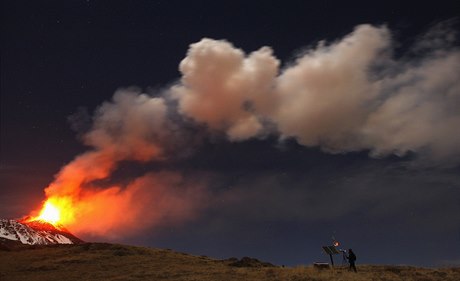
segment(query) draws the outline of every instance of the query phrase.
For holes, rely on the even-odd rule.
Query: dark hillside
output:
[[[0,280],[5,281],[26,280],[31,281],[38,280],[55,281],[89,280],[93,281],[102,280],[122,281],[137,280],[233,280],[286,280],[290,281],[325,280],[363,280],[415,280],[419,281],[442,280],[452,281],[460,280],[460,268],[444,269],[429,269],[401,266],[358,266],[358,274],[350,273],[343,269],[318,271],[310,267],[279,267],[250,258],[221,260],[217,260],[204,256],[195,256],[166,249],[155,249],[103,243],[86,243],[75,245],[29,246],[0,251]]]

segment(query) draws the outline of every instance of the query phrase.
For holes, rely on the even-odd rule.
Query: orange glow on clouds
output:
[[[40,220],[50,223],[59,228],[63,227],[77,236],[103,236],[107,239],[112,239],[131,234],[151,226],[174,224],[194,217],[203,204],[206,195],[203,191],[201,184],[193,183],[184,180],[180,174],[166,172],[150,173],[134,180],[129,184],[122,186],[115,185],[110,187],[102,188],[95,187],[90,184],[76,185],[71,184],[79,181],[66,181],[66,185],[59,182],[54,182],[46,190],[47,198],[37,211],[32,212],[27,220],[32,221]]]

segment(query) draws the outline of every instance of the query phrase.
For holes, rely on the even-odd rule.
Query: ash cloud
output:
[[[47,197],[67,198],[82,212],[75,214],[70,224],[78,232],[102,235],[110,232],[123,234],[127,226],[132,226],[139,220],[148,221],[145,225],[159,225],[165,216],[172,222],[183,221],[194,217],[208,192],[197,184],[176,184],[180,175],[146,175],[125,186],[102,189],[92,186],[93,181],[108,178],[122,161],[152,162],[161,161],[197,144],[190,127],[205,127],[207,135],[223,134],[231,141],[241,141],[275,135],[281,140],[293,138],[301,145],[320,148],[328,153],[344,153],[354,151],[370,151],[371,156],[378,157],[394,154],[401,156],[411,152],[428,163],[458,163],[460,159],[460,107],[460,52],[454,43],[454,32],[444,27],[421,37],[413,49],[424,50],[416,59],[405,56],[395,58],[391,31],[385,26],[360,25],[344,38],[331,43],[324,41],[307,50],[293,62],[282,68],[271,47],[263,47],[249,54],[224,40],[203,39],[192,45],[178,67],[183,76],[174,86],[155,96],[146,94],[137,89],[120,89],[114,95],[113,100],[100,106],[94,114],[92,128],[82,136],[84,143],[93,149],[78,156],[58,173],[55,180],[46,190]],[[76,216],[84,217],[85,223],[76,222]],[[126,219],[118,221],[122,214]]]
[[[460,83],[457,76],[460,71],[460,52],[453,44],[454,32],[441,25],[435,27],[415,43],[414,49],[424,49],[423,54],[415,59],[393,58],[394,49],[390,30],[384,26],[361,25],[356,27],[352,33],[333,43],[321,42],[314,48],[307,50],[293,63],[279,70],[280,61],[274,57],[271,49],[267,46],[247,55],[228,42],[206,39],[191,45],[186,57],[180,64],[182,75],[181,83],[171,89],[171,96],[178,101],[180,114],[204,124],[211,129],[225,132],[230,140],[236,141],[266,135],[268,131],[273,134],[279,134],[281,139],[294,138],[301,144],[307,146],[319,146],[325,151],[335,153],[364,150],[370,150],[372,156],[403,155],[409,152],[416,152],[428,160],[437,162],[458,161],[460,154],[460,133],[451,129],[460,127]]]
[[[383,164],[374,159],[373,163],[358,161],[350,166],[332,171],[328,165],[319,163],[309,168],[309,172],[295,171],[280,173],[255,171],[238,177],[229,190],[224,190],[212,205],[216,217],[229,217],[238,218],[242,221],[254,223],[258,221],[284,221],[305,222],[324,221],[329,222],[351,217],[355,214],[374,220],[393,218],[404,219],[409,223],[426,232],[455,232],[460,224],[452,222],[459,219],[458,189],[460,188],[460,179],[449,172],[434,169],[416,170],[396,165]]]
[[[106,102],[98,108],[94,116],[91,129],[82,136],[84,143],[93,149],[80,155],[61,169],[56,178],[45,190],[46,196],[66,211],[62,221],[71,230],[81,235],[111,236],[116,237],[154,226],[176,223],[193,217],[198,206],[204,205],[201,199],[205,194],[197,182],[186,182],[179,173],[151,173],[132,180],[129,184],[121,185],[114,184],[105,188],[99,187],[94,181],[108,179],[122,161],[147,162],[153,160],[162,161],[171,150],[183,141],[176,129],[176,124],[168,118],[168,109],[165,99],[146,95],[133,88],[116,91],[111,102]]]
[[[275,78],[278,72],[279,62],[273,55],[270,47],[264,47],[248,55],[228,42],[223,40],[218,41],[206,38],[197,43],[191,44],[186,57],[181,62],[179,68],[182,74],[181,83],[171,89],[171,96],[178,101],[178,109],[181,114],[194,120],[206,124],[211,130],[224,131],[230,140],[239,141],[245,140],[262,134],[264,127],[262,122],[264,109],[271,100],[270,92],[275,82]]]

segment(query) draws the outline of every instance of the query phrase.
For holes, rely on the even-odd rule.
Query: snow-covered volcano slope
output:
[[[36,221],[28,222],[4,219],[0,219],[0,239],[6,239],[20,242],[23,244],[38,245],[61,244],[76,244],[84,242],[73,235],[63,227],[57,227],[49,223],[42,221]]]

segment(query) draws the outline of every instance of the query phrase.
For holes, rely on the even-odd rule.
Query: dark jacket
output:
[[[348,256],[348,260],[351,262],[355,262],[356,260],[356,255],[352,252],[350,252]]]

